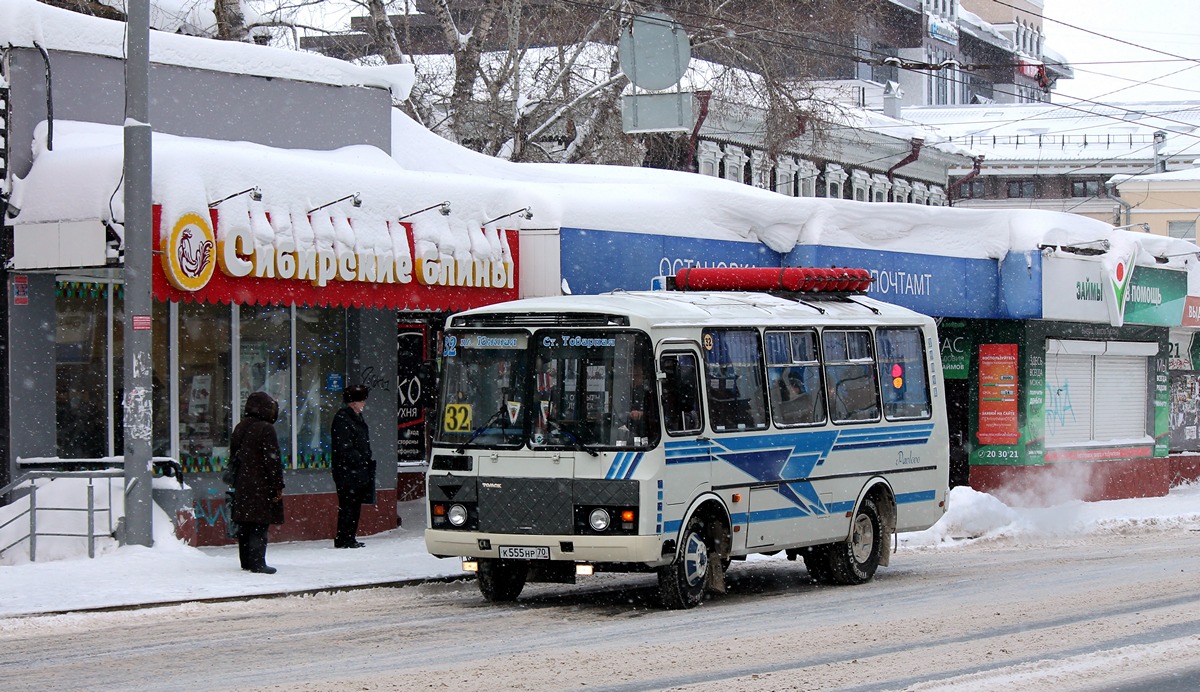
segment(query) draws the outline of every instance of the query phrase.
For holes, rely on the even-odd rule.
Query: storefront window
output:
[[[202,468],[219,469],[220,465],[212,460],[227,458],[232,419],[230,404],[231,371],[230,364],[230,312],[228,306],[180,302],[178,306],[179,375],[177,404],[179,409],[179,454],[186,464],[194,458]]]
[[[108,325],[107,284],[76,282],[59,282],[56,288],[56,389],[57,455],[66,458],[93,458],[106,456],[108,452],[108,408],[106,399],[108,370],[106,334]]]
[[[293,451],[291,444],[292,393],[290,372],[291,308],[286,306],[265,306],[243,305],[240,309],[240,389],[236,404],[239,415],[249,394],[256,391],[266,391],[280,404],[279,419],[275,426],[284,460],[291,460]]]
[[[152,359],[152,453],[156,456],[171,456],[171,421],[169,384],[171,380],[169,352],[170,336],[170,324],[169,319],[171,304],[155,300],[152,307],[152,343],[151,347]],[[116,397],[120,397],[122,379],[115,377]],[[123,324],[115,324],[115,328],[123,330]]]
[[[300,468],[324,468],[330,464],[330,428],[334,414],[342,405],[341,392],[344,385],[343,374],[346,370],[345,309],[296,308],[296,330],[297,390],[296,394],[297,464]]]

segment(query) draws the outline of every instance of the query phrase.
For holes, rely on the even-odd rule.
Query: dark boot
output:
[[[242,524],[242,536],[246,537],[247,554],[250,572],[272,574],[277,571],[266,564],[265,556],[268,540],[268,524]]]

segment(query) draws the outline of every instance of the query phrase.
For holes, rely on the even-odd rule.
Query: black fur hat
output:
[[[347,387],[343,391],[343,399],[344,403],[349,403],[366,401],[370,390],[366,385],[352,385]]]

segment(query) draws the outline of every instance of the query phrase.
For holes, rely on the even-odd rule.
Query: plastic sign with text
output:
[[[282,235],[270,243],[258,242],[250,224],[224,224],[218,238],[217,212],[186,213],[173,220],[163,220],[161,207],[154,207],[155,230],[160,242],[160,261],[155,268],[155,295],[166,300],[192,299],[210,302],[223,302],[382,307],[398,309],[463,309],[517,298],[517,250],[516,231],[500,231],[511,253],[502,259],[459,259],[446,256],[413,257],[414,244],[410,225],[388,222],[388,231],[407,246],[408,253],[379,253],[367,247],[321,244],[312,239],[301,248],[294,238]],[[348,220],[336,220],[351,230]]]

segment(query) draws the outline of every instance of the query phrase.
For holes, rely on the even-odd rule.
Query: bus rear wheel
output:
[[[866,498],[860,505],[852,521],[849,535],[846,541],[822,546],[826,564],[821,568],[827,572],[829,583],[848,585],[865,583],[873,577],[879,565],[884,544],[887,539],[883,534],[879,512],[871,498]]]
[[[836,546],[822,545],[808,547],[803,553],[803,560],[810,577],[819,584],[835,584],[829,566],[829,549]]]
[[[517,562],[489,559],[480,559],[477,579],[480,590],[485,599],[491,602],[507,602],[515,600],[521,592],[525,584],[528,573],[528,564],[523,562]]]
[[[660,597],[664,606],[669,609],[685,609],[695,607],[702,602],[709,571],[709,547],[705,539],[704,525],[699,517],[693,516],[689,521],[681,539],[682,550],[672,564],[659,568],[658,572]]]

